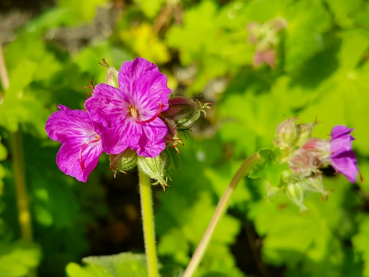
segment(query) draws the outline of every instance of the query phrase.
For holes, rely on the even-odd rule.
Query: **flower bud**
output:
[[[131,148],[128,148],[119,154],[113,154],[109,155],[110,165],[110,170],[111,170],[115,173],[114,176],[115,176],[117,172],[121,172],[125,173],[130,170],[134,168],[137,164],[137,155],[135,151],[130,149]]]
[[[311,175],[311,173],[317,172],[318,168],[321,166],[321,162],[317,157],[313,155],[308,151],[306,151],[302,149],[299,149],[295,151],[294,155],[289,161],[289,166],[293,171],[299,178],[306,177]]]
[[[298,147],[300,147],[311,137],[313,128],[318,124],[317,120],[316,120],[312,123],[304,124],[300,124],[296,125],[297,133],[297,137],[295,142],[293,143]]]
[[[269,65],[272,68],[274,68],[276,63],[276,51],[273,49],[269,50],[259,51],[256,51],[254,56],[253,59],[253,65],[254,67],[258,67],[265,63]]]
[[[304,185],[305,190],[307,190],[320,193],[323,195],[323,199],[326,199],[327,197],[331,192],[332,191],[326,191],[324,188],[323,182],[321,174],[317,174],[317,175],[310,177],[305,180]]]
[[[309,138],[305,143],[300,149],[303,151],[308,152],[310,156],[314,157],[320,161],[320,167],[329,164],[329,157],[331,153],[330,148],[330,144],[331,144],[329,140],[325,140],[317,138]]]
[[[266,182],[267,198],[269,201],[269,197],[270,197],[280,192],[281,192],[282,188],[282,187],[273,186],[268,182]]]
[[[157,184],[159,183],[163,188],[163,190],[165,190],[165,186],[168,186],[167,181],[166,175],[167,171],[167,167],[169,166],[169,157],[166,151],[162,151],[159,155],[153,158],[148,157],[138,156],[137,163],[139,170],[141,170],[152,179],[157,180],[157,182],[153,184]]]
[[[118,73],[119,73],[114,67],[110,67],[105,60],[104,58],[101,63],[98,63],[106,68],[107,68],[107,72],[105,80],[105,83],[109,85],[114,87],[119,88],[118,81]]]
[[[176,98],[169,99],[169,106],[168,110],[162,112],[161,115],[165,117],[174,121],[176,121],[188,118],[199,112],[200,108],[198,104],[194,101],[190,99],[182,97],[174,97]]]
[[[285,191],[287,197],[295,204],[300,208],[300,211],[308,210],[307,209],[303,204],[304,198],[304,194],[303,183],[296,181],[298,182],[291,182],[287,184]]]
[[[118,71],[113,67],[109,67],[107,71],[107,74],[105,79],[105,83],[109,85],[114,87],[119,88],[118,81]]]
[[[196,99],[196,102],[190,99],[181,97],[177,97],[169,100],[169,109],[161,113],[161,118],[165,118],[174,121],[176,125],[176,129],[181,130],[185,130],[191,127],[194,122],[200,117],[201,111],[206,118],[206,110],[211,109],[209,105],[212,103],[202,103]]]
[[[289,119],[287,119],[278,125],[276,131],[275,137],[273,141],[274,145],[279,147],[282,149],[290,147],[297,137],[298,131],[294,122],[294,121],[298,119],[296,117]]]

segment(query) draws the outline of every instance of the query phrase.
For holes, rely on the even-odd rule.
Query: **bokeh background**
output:
[[[54,160],[60,144],[47,138],[44,128],[48,116],[62,104],[74,109],[82,109],[91,80],[96,84],[103,81],[107,70],[98,64],[102,58],[118,69],[123,62],[139,56],[156,63],[167,76],[174,96],[185,96],[213,103],[213,110],[192,128],[184,140],[185,146],[180,148],[180,164],[165,192],[158,186],[153,187],[158,249],[162,276],[180,276],[202,236],[220,197],[242,161],[262,147],[271,147],[276,126],[287,117],[298,116],[301,122],[312,122],[317,118],[320,123],[314,128],[314,136],[328,138],[333,125],[344,124],[355,129],[353,146],[365,181],[352,184],[329,168],[324,173],[325,188],[333,191],[326,202],[317,193],[306,193],[305,203],[309,210],[303,213],[283,195],[276,195],[267,200],[263,181],[244,179],[235,191],[228,211],[220,223],[196,276],[264,276],[315,276],[369,276],[369,0],[254,0],[250,1],[140,0],[56,0],[0,0],[0,38],[11,85],[0,83],[0,198],[0,277],[38,276],[43,277],[58,276],[83,277],[82,267],[73,264],[66,273],[66,265],[71,262],[81,263],[82,257],[127,252],[144,253],[140,215],[137,172],[114,175],[109,169],[108,157],[103,155],[87,183],[79,182],[59,171]],[[32,230],[22,231],[18,218],[27,217],[27,208],[30,212]],[[22,179],[27,190],[22,191]]]

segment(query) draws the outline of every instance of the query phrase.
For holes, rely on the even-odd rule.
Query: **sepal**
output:
[[[107,68],[107,73],[105,79],[105,83],[116,88],[119,88],[118,81],[118,76],[119,72],[113,67],[112,67],[108,65],[104,58],[101,63],[98,63],[106,68]]]
[[[166,186],[170,186],[167,183],[167,168],[170,164],[170,159],[166,151],[162,151],[159,155],[153,158],[148,157],[138,156],[137,163],[139,170],[141,170],[152,179],[157,180],[156,184],[160,184],[164,191]]]
[[[110,170],[111,170],[115,173],[114,177],[118,171],[119,172],[125,173],[130,170],[134,168],[137,164],[137,159],[138,155],[137,155],[136,151],[132,150],[128,148],[119,154],[113,154],[109,155],[110,165]]]

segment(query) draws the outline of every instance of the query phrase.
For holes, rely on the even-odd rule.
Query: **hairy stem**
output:
[[[141,200],[141,208],[143,224],[145,247],[147,262],[149,277],[157,277],[158,275],[157,259],[156,250],[155,233],[153,211],[153,207],[151,191],[151,185],[150,178],[143,172],[139,169],[139,181]]]
[[[259,157],[258,154],[254,154],[245,160],[241,166],[233,177],[230,183],[226,189],[223,195],[218,204],[214,214],[201,241],[200,242],[189,264],[183,276],[184,277],[191,277],[197,268],[205,252],[213,234],[216,227],[221,217],[224,213],[228,205],[228,203],[233,191],[244,174]]]

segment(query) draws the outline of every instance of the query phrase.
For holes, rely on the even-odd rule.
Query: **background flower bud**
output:
[[[113,67],[109,66],[105,60],[104,58],[101,63],[98,63],[106,68],[107,68],[107,72],[105,80],[105,83],[109,85],[114,87],[119,88],[118,81],[118,74],[119,72]]]
[[[324,186],[322,176],[321,174],[317,174],[314,176],[309,177],[311,178],[306,178],[304,185],[305,186],[305,190],[307,190],[320,193],[325,197],[331,193],[330,191],[326,191],[324,188]]]
[[[182,97],[174,97],[176,98],[169,99],[169,109],[161,113],[162,116],[169,119],[176,121],[185,121],[189,118],[193,118],[195,114],[198,114],[196,120],[200,116],[200,112],[201,108],[196,102],[190,99]]]
[[[279,147],[282,149],[290,147],[297,137],[298,131],[294,122],[298,118],[290,118],[292,119],[287,119],[278,125],[276,129],[276,133],[273,142],[274,145]]]
[[[294,144],[298,147],[302,146],[311,136],[312,135],[312,131],[316,124],[318,124],[318,122],[316,120],[315,122],[306,124],[300,124],[296,125],[297,132],[297,136],[295,141]]]
[[[118,72],[114,67],[110,67],[107,72],[106,78],[105,79],[105,83],[111,86],[118,88]]]
[[[304,199],[304,188],[303,190],[304,185],[303,183],[296,181],[298,182],[291,182],[287,184],[285,191],[287,197],[300,208],[300,212],[301,211],[307,210],[307,207],[303,205]]]

